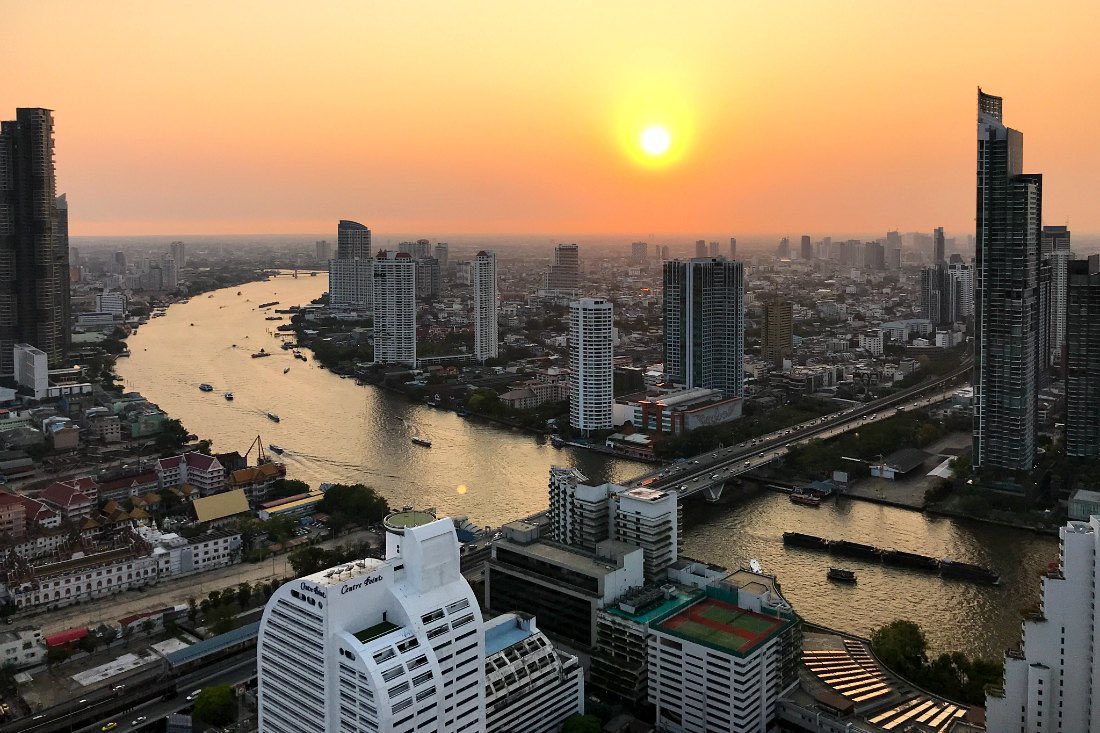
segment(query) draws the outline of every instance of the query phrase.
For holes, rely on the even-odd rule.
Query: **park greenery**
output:
[[[875,630],[871,636],[872,649],[879,660],[893,672],[928,691],[952,700],[974,705],[984,705],[986,686],[1000,684],[1002,676],[1002,664],[991,660],[971,657],[959,652],[944,653],[933,659],[929,657],[927,640],[917,623],[906,620],[895,620]]]
[[[601,729],[600,719],[596,716],[575,714],[565,719],[560,729],[560,733],[600,733]]]
[[[351,525],[355,525],[364,527],[380,522],[389,512],[388,503],[374,489],[363,484],[334,484],[328,488],[318,510],[328,515],[328,525],[334,536],[338,536],[343,529]]]
[[[373,551],[368,541],[345,546],[341,545],[331,549],[326,549],[316,545],[305,546],[294,550],[287,556],[294,573],[298,577],[312,574],[325,569],[370,556]]]
[[[237,703],[233,690],[229,685],[218,685],[203,689],[195,700],[193,710],[195,718],[204,723],[215,726],[224,726],[234,721],[236,717]]]
[[[484,388],[475,391],[466,401],[466,408],[469,412],[501,420],[524,427],[535,429],[545,429],[549,420],[565,421],[561,419],[568,415],[568,401],[548,402],[531,409],[515,409],[503,402],[495,390]]]
[[[833,470],[846,470],[852,477],[869,476],[869,464],[902,448],[910,447],[923,448],[954,432],[969,432],[971,419],[965,416],[950,416],[944,419],[932,418],[920,411],[906,411],[828,440],[814,440],[792,447],[784,459],[784,466],[803,478],[814,479],[827,477]]]

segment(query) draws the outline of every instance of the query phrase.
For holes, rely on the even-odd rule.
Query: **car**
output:
[[[101,731],[110,731],[118,727],[118,722],[112,721],[101,726]]]
[[[684,484],[679,487],[680,492],[681,491],[685,490],[688,488],[687,484]]]
[[[186,699],[188,701],[192,701],[200,695],[202,691],[202,688],[198,688],[189,694]]]
[[[147,720],[147,716],[140,716],[131,722],[131,726],[139,725]]]
[[[693,464],[697,464],[700,462],[697,460],[693,460],[692,462]]]
[[[126,684],[121,684],[114,686],[111,691],[119,691],[125,688]]]
[[[765,455],[765,453],[766,452],[762,451],[758,453],[758,456],[762,456],[761,457]]]
[[[751,465],[751,460],[747,460],[744,464],[745,467],[750,467]]]
[[[6,714],[10,712],[10,708],[8,704],[7,703],[4,703],[0,704],[0,710],[2,710],[4,714]]]
[[[78,704],[85,704],[88,702],[87,699],[82,699],[78,701]]]
[[[719,478],[719,474],[715,473],[717,474],[710,475],[712,480],[717,479]]]

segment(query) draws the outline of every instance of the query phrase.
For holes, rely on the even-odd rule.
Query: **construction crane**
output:
[[[245,463],[248,466],[248,458],[254,449],[256,449],[257,455],[256,465],[262,465],[271,461],[265,452],[262,441],[261,436],[258,434],[244,455]]]

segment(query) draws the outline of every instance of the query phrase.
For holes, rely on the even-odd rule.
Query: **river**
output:
[[[278,300],[281,307],[307,303],[326,289],[327,277],[282,277],[198,296],[143,326],[128,340],[132,357],[119,360],[117,370],[127,389],[137,390],[201,437],[212,439],[216,450],[245,452],[254,440],[282,445],[289,476],[315,485],[323,481],[368,483],[384,494],[392,505],[431,507],[452,516],[465,515],[478,524],[497,524],[546,509],[548,468],[552,465],[575,466],[594,482],[623,482],[647,470],[642,464],[570,448],[556,449],[535,435],[416,404],[375,387],[365,387],[293,358],[272,330],[281,323],[264,320],[274,309],[258,310],[258,303]],[[685,508],[685,554],[732,568],[755,558],[778,577],[795,609],[812,621],[861,634],[897,617],[919,621],[935,648],[996,656],[1019,639],[1020,610],[1038,601],[1038,573],[1057,557],[1056,539],[999,527],[928,517],[919,513],[852,500],[831,501],[818,510],[794,506],[783,495],[764,493],[734,507],[689,503]],[[782,545],[781,536],[788,529],[976,562],[999,569],[1002,585],[986,587],[846,559],[838,562],[857,571],[859,584],[846,587],[825,580],[830,556]],[[411,444],[414,434],[433,440],[430,449]],[[268,358],[250,358],[260,347],[275,354]],[[203,381],[215,387],[211,394],[198,391]],[[279,414],[281,423],[269,421],[267,412]],[[233,402],[222,398],[225,391],[234,392]]]

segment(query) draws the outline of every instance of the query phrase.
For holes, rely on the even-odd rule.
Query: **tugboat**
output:
[[[273,452],[280,455],[284,453],[285,449],[275,444],[269,444],[269,449]]]
[[[827,578],[834,581],[848,583],[856,583],[856,576],[855,571],[833,567],[832,567],[827,571]]]
[[[793,492],[790,496],[790,502],[804,506],[819,507],[821,503],[821,499],[819,497],[809,494],[805,494],[798,492]]]
[[[559,435],[550,435],[550,442],[553,448],[560,448],[564,447],[565,443],[564,439]]]
[[[280,418],[277,414],[271,413],[270,412],[265,415],[271,420],[277,423],[280,422]]]
[[[266,352],[262,347],[258,352],[252,354],[250,358],[259,358],[271,356],[270,352]]]
[[[416,445],[429,448],[432,447],[432,442],[428,439],[417,436],[411,437],[411,442]]]
[[[199,384],[199,389],[204,392],[212,392],[213,390],[212,385],[205,383]]]
[[[233,401],[234,397],[233,393],[231,392],[226,392],[224,395],[225,400],[229,401]]]

